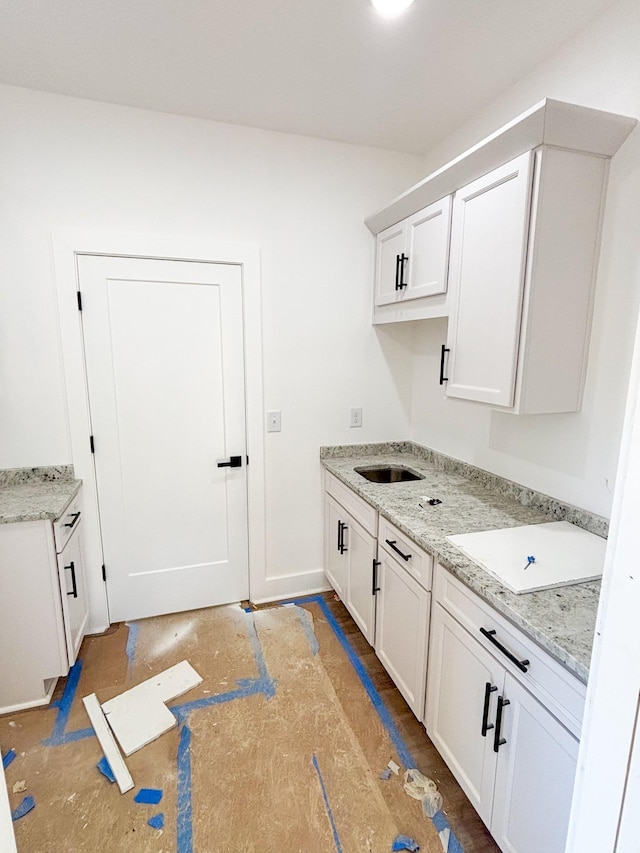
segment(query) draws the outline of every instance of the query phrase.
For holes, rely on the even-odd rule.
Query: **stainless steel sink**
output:
[[[371,482],[388,484],[393,483],[413,481],[423,479],[424,477],[410,469],[399,466],[374,466],[363,468],[354,468],[355,472]]]

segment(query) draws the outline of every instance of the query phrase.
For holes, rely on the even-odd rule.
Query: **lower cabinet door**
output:
[[[348,554],[346,542],[347,534],[344,528],[344,523],[346,519],[346,511],[331,497],[327,495],[325,506],[325,539],[324,543],[325,559],[325,572],[329,581],[340,598],[344,601],[346,597],[347,585],[347,568]]]
[[[483,647],[437,603],[433,607],[430,643],[425,725],[429,736],[488,828],[491,822],[497,756],[494,751],[495,721],[498,695],[504,681],[504,670]]]
[[[377,548],[377,540],[349,515],[347,519],[348,530],[345,536],[348,552],[348,575],[346,605],[354,620],[369,643],[373,645],[375,630],[375,621],[376,611],[375,607],[376,597],[373,587],[374,565]]]
[[[502,697],[510,703],[503,707],[501,737],[506,742],[499,747],[491,832],[504,853],[564,853],[579,745],[577,740],[507,672]]]
[[[423,717],[430,611],[430,593],[425,590],[381,548],[378,572],[378,583],[375,651],[415,715],[421,722]]]
[[[88,616],[88,611],[84,579],[81,545],[79,530],[76,530],[58,557],[58,570],[69,667],[74,664],[85,632]]]

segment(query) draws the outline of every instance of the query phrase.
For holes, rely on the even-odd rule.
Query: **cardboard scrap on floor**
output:
[[[105,755],[96,766],[110,780],[115,779],[122,794],[134,787],[134,783],[118,747],[118,742],[126,757],[156,739],[177,724],[177,720],[165,703],[183,694],[202,682],[202,678],[185,660],[100,705],[95,693],[83,698],[83,703]]]

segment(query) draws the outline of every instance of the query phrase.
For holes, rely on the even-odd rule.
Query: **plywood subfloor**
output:
[[[280,606],[247,613],[237,605],[145,620],[84,641],[80,662],[54,696],[56,706],[0,717],[0,742],[19,753],[6,772],[12,808],[28,793],[36,799],[36,808],[15,824],[19,853],[90,851],[167,851],[209,853],[238,851],[378,853],[389,850],[398,832],[416,838],[425,853],[442,853],[437,827],[422,815],[420,804],[405,794],[399,776],[383,782],[379,775],[391,758],[402,766],[414,762],[428,774],[414,743],[421,744],[393,709],[387,718],[373,699],[380,698],[368,673],[370,666],[352,651],[360,641],[350,630],[339,603],[319,597],[302,606]],[[124,796],[96,770],[101,751],[79,699],[94,691],[102,702],[185,658],[203,677],[203,683],[170,704],[179,726],[126,759],[136,787]],[[449,849],[469,853],[498,850],[474,825],[471,847],[453,843]],[[163,799],[158,806],[136,804],[133,798],[139,787],[161,788]],[[152,830],[146,820],[161,812],[165,828]],[[463,841],[464,830],[457,811],[452,828]],[[13,783],[25,780],[26,792],[13,794]]]

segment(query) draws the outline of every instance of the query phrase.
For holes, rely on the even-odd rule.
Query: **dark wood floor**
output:
[[[397,726],[409,750],[416,759],[419,770],[434,780],[443,796],[444,810],[451,826],[465,853],[500,853],[499,849],[473,807],[451,773],[426,733],[424,726],[417,720],[383,666],[342,603],[332,593],[324,596],[330,610],[362,662],[385,704],[393,715]]]

